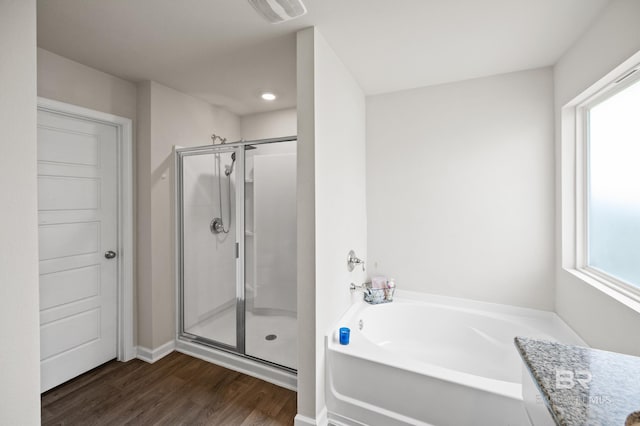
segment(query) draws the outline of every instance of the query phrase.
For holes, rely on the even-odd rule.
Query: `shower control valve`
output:
[[[347,267],[349,272],[353,271],[356,265],[361,265],[362,267],[362,271],[364,272],[365,271],[364,260],[359,259],[356,255],[353,249],[348,252]]]
[[[224,227],[223,222],[221,218],[215,218],[211,221],[210,225],[210,229],[213,234],[217,234],[223,232],[224,232]]]

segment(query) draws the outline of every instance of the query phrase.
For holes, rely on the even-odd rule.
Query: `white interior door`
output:
[[[117,356],[117,347],[117,229],[117,127],[46,111],[38,111],[38,183],[41,363],[41,391],[46,391]],[[108,260],[107,251],[113,251],[116,256]]]

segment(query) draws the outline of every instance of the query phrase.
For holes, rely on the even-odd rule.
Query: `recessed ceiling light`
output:
[[[266,92],[261,94],[262,99],[268,101],[272,101],[276,99],[276,95],[272,93],[268,92]]]

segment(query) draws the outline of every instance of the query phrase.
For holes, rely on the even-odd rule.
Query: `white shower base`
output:
[[[297,323],[296,318],[287,316],[275,316],[255,315],[251,313],[247,313],[246,318],[246,353],[251,356],[265,360],[297,370]],[[266,336],[272,334],[278,337],[274,340],[266,341]]]
[[[297,329],[296,318],[282,315],[275,316],[257,315],[247,311],[245,319],[245,351],[247,355],[293,369],[297,369]],[[188,333],[207,338],[232,346],[236,346],[236,311],[234,306],[214,316],[187,329]],[[267,335],[276,335],[276,340],[266,340]]]

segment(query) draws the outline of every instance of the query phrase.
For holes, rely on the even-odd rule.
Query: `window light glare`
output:
[[[268,92],[264,92],[266,93],[262,93],[261,98],[266,101],[272,101],[276,99],[276,95],[272,93]]]

